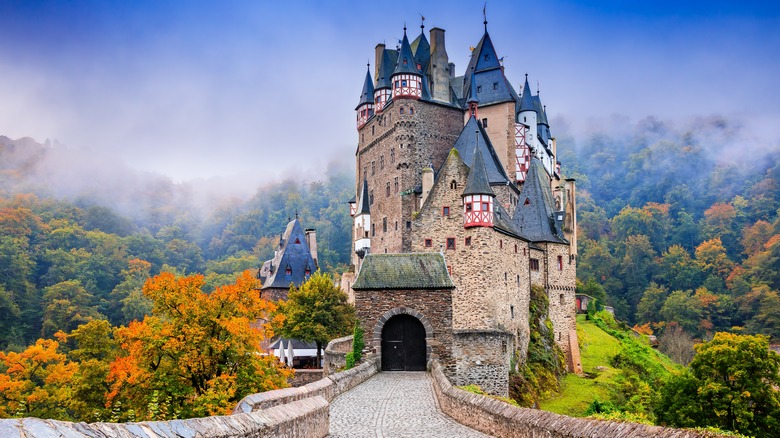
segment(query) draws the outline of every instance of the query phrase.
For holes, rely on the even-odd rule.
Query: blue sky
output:
[[[1,1],[0,6],[0,136],[56,139],[66,145],[119,156],[133,167],[163,173],[178,180],[241,173],[265,180],[292,174],[315,179],[330,160],[351,162],[357,140],[353,112],[376,43],[396,44],[405,21],[411,37],[419,34],[420,14],[425,15],[426,33],[433,25],[446,29],[447,50],[460,75],[467,62],[470,48],[482,37],[482,2],[408,1],[380,2],[136,1]],[[673,121],[717,115],[735,119],[746,126],[750,141],[778,148],[780,136],[780,2],[600,1],[546,1],[488,1],[488,29],[511,82],[518,88],[525,72],[534,85],[538,82],[555,129],[579,135],[614,118],[635,121],[650,115]]]

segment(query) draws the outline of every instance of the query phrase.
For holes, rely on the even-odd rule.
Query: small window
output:
[[[398,88],[400,84],[400,83],[399,81],[395,81],[395,87]]]
[[[565,303],[565,301],[564,294],[560,294],[559,298],[561,306],[562,305],[566,304]]]
[[[484,60],[486,61],[490,59],[490,54],[485,54],[484,56]]]
[[[446,249],[449,250],[455,250],[456,248],[455,242],[455,238],[453,237],[448,237],[446,240]]]
[[[428,248],[432,247],[432,239],[425,239],[424,241],[424,245],[427,249]]]
[[[485,128],[489,127],[488,126],[488,120],[487,118],[483,118],[482,121],[482,126]]]
[[[288,264],[285,270],[285,274],[288,276],[291,276],[292,272],[292,270],[290,266]]]
[[[393,148],[390,153],[390,158],[391,164],[395,162],[395,153]]]
[[[514,314],[514,306],[512,305],[510,305],[510,311],[511,319],[514,319],[515,315]]]
[[[406,228],[407,230],[411,230],[411,221],[407,221],[406,224]]]
[[[464,242],[465,246],[471,246],[471,237],[466,237]]]
[[[447,270],[449,275],[451,276],[452,274],[452,267],[451,265],[447,265]]]
[[[557,258],[558,260],[558,266],[560,271],[564,270],[563,269],[563,257],[559,255]]]
[[[400,113],[400,114],[404,114],[404,108],[402,107],[399,109]]]
[[[375,235],[375,224],[372,223],[371,226],[371,234],[373,238]]]
[[[489,203],[487,202],[482,202],[482,211],[489,211]]]
[[[390,195],[390,184],[388,181],[386,184],[386,197],[389,197]]]
[[[372,128],[371,131],[372,135],[376,134],[375,133],[375,126],[370,127]]]
[[[373,190],[370,190],[369,199],[369,204],[372,205],[373,205],[374,201],[374,197]]]
[[[398,177],[395,177],[394,180],[394,192],[397,193],[398,193],[399,189],[399,186]]]
[[[509,282],[508,281],[508,275],[506,271],[504,274],[505,279],[505,283]]]
[[[410,109],[409,113],[413,115],[414,113],[414,108],[410,108]]]
[[[448,206],[443,206],[442,209],[442,215],[445,216],[449,216],[450,214],[450,207]]]
[[[472,203],[468,202],[470,203],[466,203],[465,208],[465,210],[467,213],[472,212]]]
[[[307,266],[304,272],[305,276],[308,277],[311,275],[311,269]]]
[[[530,259],[530,269],[533,271],[539,271],[539,260],[537,259],[532,259],[534,258]]]
[[[477,86],[477,93],[481,93],[482,89],[482,87],[481,86]]]
[[[493,90],[497,90],[498,88],[498,84],[499,83],[495,82],[493,84]]]
[[[514,252],[517,253],[518,253],[518,246],[516,243],[514,246]]]
[[[300,238],[296,238],[295,242],[293,243],[298,244],[299,244],[301,243],[299,239]]]
[[[503,240],[500,240],[499,243],[499,248],[501,248],[502,250],[503,246]]]
[[[383,219],[383,232],[387,232],[387,219],[385,216]]]
[[[452,189],[456,189],[458,188],[458,184],[456,180],[452,180],[450,183],[450,188]]]
[[[402,80],[401,82],[401,86],[404,87],[408,86],[407,85],[407,81],[406,80]]]
[[[375,166],[375,161],[372,161],[371,164],[371,174],[372,176],[375,175],[376,165]]]
[[[530,205],[530,203],[531,203],[529,198],[526,198],[524,202],[524,205]]]
[[[398,228],[398,221],[395,221],[395,229],[397,232]]]
[[[382,156],[384,155],[380,156],[380,170],[383,169],[384,169],[384,156]]]

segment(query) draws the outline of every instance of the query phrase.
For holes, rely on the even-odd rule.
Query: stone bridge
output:
[[[514,407],[491,397],[474,394],[452,387],[437,361],[429,362],[429,372],[380,372],[380,359],[375,357],[353,369],[337,373],[298,388],[288,388],[251,395],[242,400],[231,415],[182,420],[130,423],[76,423],[29,418],[0,420],[0,437],[50,437],[54,438],[99,437],[214,437],[218,438],[241,437],[384,437],[424,436],[429,437],[547,437],[551,438],[654,437],[692,438],[717,436],[710,433],[569,417],[538,410]]]

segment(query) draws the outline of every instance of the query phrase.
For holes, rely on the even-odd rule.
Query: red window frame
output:
[[[450,216],[450,206],[442,206],[442,215],[445,216]]]
[[[425,239],[424,240],[424,247],[428,248],[432,247],[432,239],[428,238],[427,238]]]
[[[449,250],[455,250],[456,248],[456,238],[454,237],[447,237],[446,240],[446,249]]]

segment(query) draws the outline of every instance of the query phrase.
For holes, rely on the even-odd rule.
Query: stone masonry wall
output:
[[[478,116],[480,123],[484,118],[488,119],[488,124],[485,129],[506,173],[513,182],[515,175],[515,152],[514,148],[515,134],[515,102],[505,102],[486,106],[480,106],[478,109]],[[467,111],[464,118],[464,125],[470,115]]]
[[[433,389],[442,411],[458,422],[492,436],[502,438],[590,438],[599,437],[622,438],[651,437],[684,438],[712,438],[721,436],[710,432],[700,432],[691,430],[675,429],[624,422],[615,422],[569,417],[540,410],[515,407],[504,402],[488,396],[471,393],[454,387],[447,379],[440,364],[434,362],[429,364],[433,379]]]
[[[412,252],[443,252],[456,288],[453,293],[453,329],[458,330],[495,330],[511,332],[515,337],[515,345],[513,349],[521,350],[521,356],[525,355],[530,335],[528,317],[530,294],[528,262],[528,245],[526,241],[503,234],[489,227],[464,228],[463,208],[461,195],[469,170],[454,150],[440,172],[425,203],[421,208],[412,226]],[[447,237],[455,238],[455,249],[446,248]],[[449,215],[445,215],[442,209],[449,206]],[[430,246],[426,246],[426,239],[431,239]],[[470,245],[465,243],[470,238]]]
[[[569,245],[550,243],[546,243],[547,292],[549,300],[549,316],[553,325],[555,340],[566,355],[570,371],[576,371],[576,365],[573,360],[574,356],[579,357],[579,352],[571,350],[577,347],[577,342],[573,342],[571,338],[576,341],[576,299],[575,295],[576,265],[575,261],[569,257]]]
[[[385,291],[365,290],[355,290],[355,306],[358,317],[365,331],[365,342],[367,347],[377,354],[381,354],[381,332],[385,322],[397,314],[409,314],[421,320],[426,330],[427,360],[436,359],[449,366],[453,364],[451,348],[453,342],[452,335],[452,301],[451,290],[389,290]]]
[[[435,170],[441,165],[462,128],[462,110],[445,105],[408,99],[399,99],[390,103],[381,113],[374,116],[359,132],[359,141],[356,159],[356,190],[360,189],[364,177],[368,181],[369,192],[373,192],[374,203],[370,205],[371,219],[374,229],[371,238],[371,253],[396,253],[408,250],[409,239],[407,226],[418,200],[414,189],[421,185],[421,170],[432,163]]]
[[[447,372],[448,367],[443,367],[445,374],[459,386],[472,384],[476,384],[487,393],[500,396],[508,396],[508,383],[510,358],[512,353],[513,337],[510,333],[499,331],[456,331],[454,335],[453,354],[457,359],[454,372]]]

